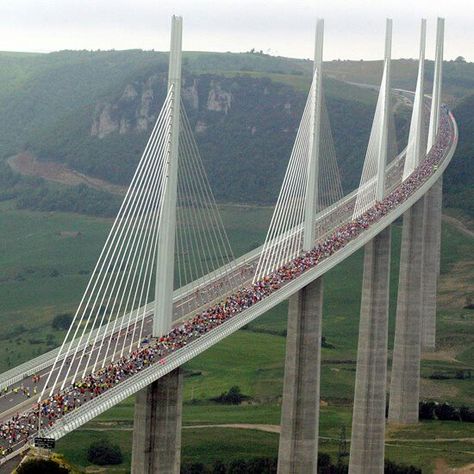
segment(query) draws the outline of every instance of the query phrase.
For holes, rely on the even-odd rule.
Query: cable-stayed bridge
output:
[[[457,128],[453,115],[440,103],[444,22],[438,20],[434,84],[431,98],[424,94],[425,24],[422,20],[418,79],[415,94],[390,88],[391,20],[387,21],[383,75],[359,188],[344,197],[323,93],[323,20],[317,22],[314,70],[311,86],[280,193],[264,245],[235,260],[181,100],[181,18],[174,17],[172,30],[168,92],[135,174],[68,331],[60,348],[0,375],[0,443],[5,461],[15,456],[38,436],[58,439],[133,394],[137,392],[132,472],[179,472],[180,435],[183,364],[287,298],[290,302],[279,461],[279,473],[316,472],[319,407],[319,385],[323,274],[365,245],[364,276],[351,450],[350,472],[383,472],[390,247],[390,223],[404,215],[399,293],[390,396],[389,422],[412,423],[418,420],[419,368],[421,348],[434,348],[436,278],[439,259],[441,177],[457,145]],[[414,102],[407,148],[398,154],[394,150],[393,99],[398,96],[408,97]]]

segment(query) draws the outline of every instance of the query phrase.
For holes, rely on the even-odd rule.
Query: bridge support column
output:
[[[423,222],[424,200],[420,200],[404,213],[402,235],[395,335],[391,376],[391,381],[389,411],[389,421],[393,423],[409,424],[418,422],[420,379],[421,338],[422,298],[422,288],[421,279],[423,264]]]
[[[278,468],[278,474],[309,474],[317,472],[320,388],[321,321],[322,317],[323,287],[322,277],[308,285],[290,298],[289,303],[287,339],[280,440],[279,445]]]
[[[427,193],[424,198],[425,202],[424,211],[424,249],[422,283],[422,295],[423,299],[422,310],[422,350],[431,351],[435,351],[436,331],[437,288],[440,266],[441,223],[442,203],[442,176]]]
[[[358,351],[350,453],[349,474],[382,474],[384,469],[384,451],[386,396],[389,291],[390,256],[391,246],[391,230],[389,226],[365,246],[364,267],[358,347]]]
[[[135,405],[132,460],[132,474],[179,474],[180,470],[181,435],[182,403],[183,377],[182,370],[178,368],[137,393]]]

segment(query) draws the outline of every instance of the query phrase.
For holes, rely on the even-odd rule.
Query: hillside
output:
[[[445,189],[449,191],[445,196],[445,205],[454,208],[461,208],[472,218],[474,218],[474,110],[474,94],[467,97],[463,100],[455,107],[454,112],[458,124],[459,132],[459,141],[455,156],[444,177]]]
[[[165,94],[168,56],[164,53],[131,50],[127,51],[65,51],[42,55],[0,54],[0,159],[26,151],[44,161],[56,162],[92,180],[96,178],[123,186],[129,182]],[[269,56],[257,53],[199,53],[187,52],[183,59],[184,78],[183,97],[210,180],[219,202],[271,204],[275,201],[294,139],[311,79],[312,61]],[[375,92],[340,81],[378,83],[382,63],[375,61],[332,61],[325,63],[325,87],[329,115],[345,192],[350,191],[358,184],[376,99]],[[97,201],[97,190],[89,191],[89,186],[68,190],[60,185],[12,176],[2,165],[1,199],[16,198],[21,208],[73,210],[68,204],[74,196],[90,202]],[[448,62],[445,66],[447,98],[469,114],[469,106],[462,107],[462,97],[474,91],[473,64]],[[416,72],[416,61],[399,59],[393,64],[394,86],[413,88]],[[88,204],[74,210],[112,216],[118,200],[103,192],[99,199],[108,203],[98,211]],[[409,111],[399,107],[396,118],[398,147],[406,140]],[[470,147],[461,133],[460,153],[452,165],[454,176],[461,176]],[[466,208],[464,189],[468,183],[464,180],[454,187],[456,196],[447,200],[452,205]],[[432,75],[432,63],[427,62],[427,87]]]

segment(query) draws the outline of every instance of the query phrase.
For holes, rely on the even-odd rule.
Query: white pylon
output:
[[[410,129],[406,156],[403,175],[403,181],[410,175],[419,164],[422,152],[421,147],[423,123],[424,93],[424,65],[425,55],[426,33],[426,20],[422,18],[421,22],[420,45],[418,73],[417,83],[411,120]]]
[[[435,142],[439,126],[439,118],[441,99],[442,76],[443,56],[444,30],[444,18],[437,18],[436,43],[436,47],[432,98],[427,147],[427,153],[430,150]]]
[[[172,22],[168,85],[168,90],[172,93],[170,118],[171,122],[168,159],[165,177],[165,189],[162,206],[162,214],[160,220],[157,254],[157,262],[155,296],[155,305],[153,323],[153,336],[158,337],[170,331],[172,320],[172,298],[174,286],[174,261],[176,226],[176,212],[179,146],[180,114],[181,68],[182,44],[182,17],[172,16]]]
[[[388,138],[389,113],[390,107],[390,96],[391,86],[390,82],[391,56],[392,30],[392,20],[387,18],[386,23],[385,41],[384,68],[380,92],[383,99],[382,110],[382,114],[380,118],[380,130],[377,151],[377,171],[375,197],[376,201],[380,201],[384,198],[385,178],[385,171],[387,160]]]
[[[315,80],[312,92],[311,133],[310,138],[306,188],[304,218],[303,247],[303,251],[307,251],[313,248],[315,239],[315,217],[319,207],[319,192],[318,188],[319,174],[319,165],[321,120],[322,98],[322,61],[323,51],[324,23],[324,19],[317,19],[316,25],[315,44],[314,69]]]

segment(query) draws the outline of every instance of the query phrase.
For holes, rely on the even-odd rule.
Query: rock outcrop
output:
[[[157,117],[159,104],[163,101],[166,88],[166,80],[164,76],[153,75],[144,81],[126,85],[116,102],[101,102],[96,105],[92,119],[90,134],[100,139],[114,133],[125,134],[132,132],[145,132],[152,127]],[[206,84],[200,84],[200,79],[192,78],[183,81],[182,98],[188,110],[195,111],[202,109],[206,111],[228,114],[234,99],[232,92],[224,88],[220,82],[212,80],[208,86],[207,100],[200,101],[200,86],[206,94]],[[196,133],[205,133],[208,126],[205,120],[198,120],[195,126]]]

